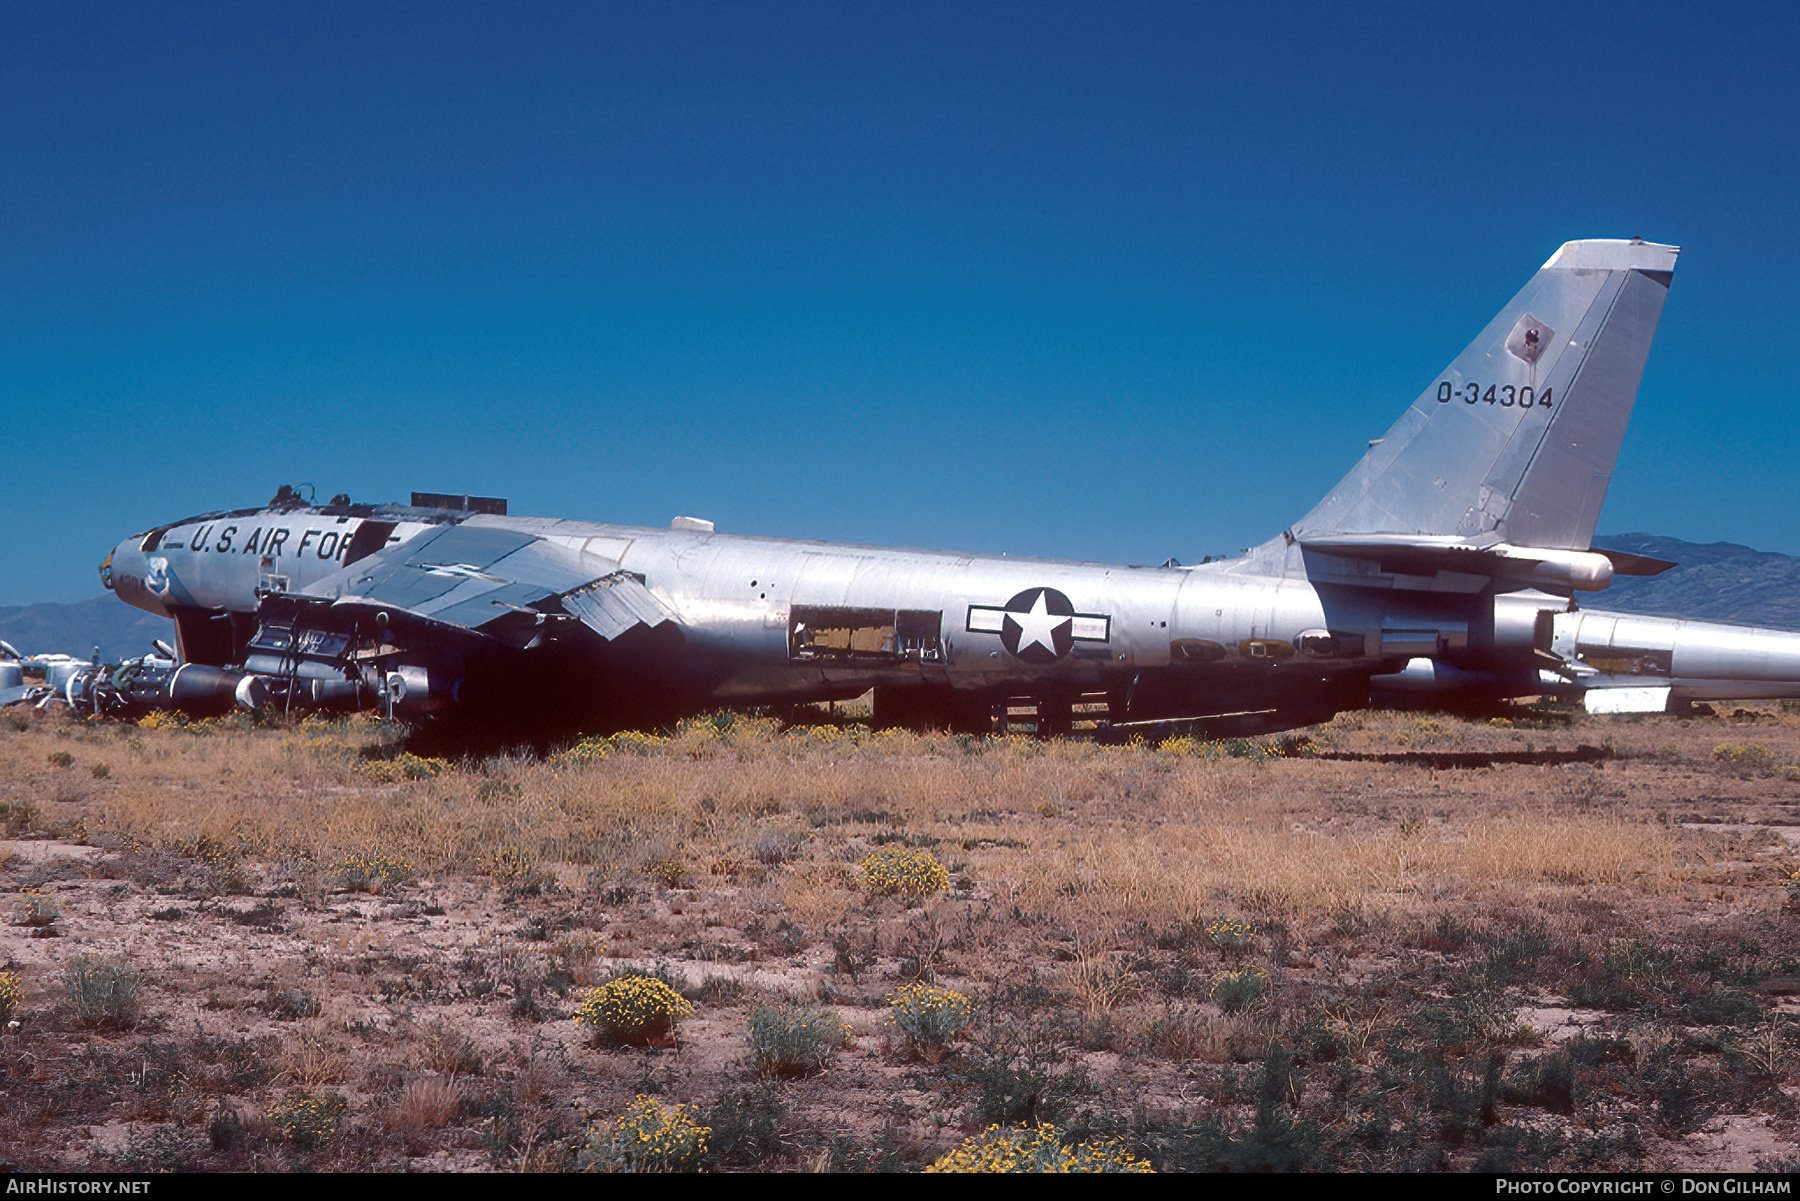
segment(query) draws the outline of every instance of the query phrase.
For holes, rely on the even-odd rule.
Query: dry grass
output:
[[[1136,983],[1124,964],[1101,944],[1089,944],[1077,949],[1071,983],[1071,989],[1088,1014],[1095,1014],[1116,1008],[1136,991]]]
[[[389,1125],[399,1132],[410,1133],[441,1129],[456,1115],[461,1105],[462,1090],[454,1080],[440,1077],[428,1077],[407,1081],[389,1115]]]
[[[80,946],[150,964],[148,1041],[177,1028],[245,1029],[278,1045],[262,1083],[219,1088],[220,1112],[263,1113],[274,1089],[343,1092],[356,1115],[401,1138],[394,1153],[439,1167],[555,1165],[572,1109],[612,1113],[652,1082],[674,1100],[726,1105],[742,1062],[743,1011],[813,997],[873,1031],[889,991],[910,979],[940,979],[1005,1009],[988,1042],[1026,1048],[997,1068],[975,1052],[933,1066],[947,1094],[905,1101],[875,1038],[855,1040],[812,1088],[812,1133],[715,1152],[716,1166],[861,1162],[831,1139],[897,1138],[912,1162],[953,1139],[991,1075],[1097,1054],[1155,1106],[1191,1104],[1179,1065],[1259,1062],[1272,1040],[1323,1037],[1358,1071],[1375,1072],[1446,980],[1438,961],[1472,960],[1539,929],[1561,990],[1692,997],[1680,965],[1599,980],[1595,966],[1635,945],[1668,946],[1672,931],[1779,911],[1797,847],[1777,836],[1800,810],[1800,722],[1770,705],[1741,720],[1594,720],[1524,712],[1511,724],[1403,714],[1352,714],[1307,732],[1318,754],[1276,758],[1245,745],[1116,746],[825,730],[786,732],[762,720],[693,722],[666,738],[615,740],[600,752],[445,763],[409,760],[367,722],[151,730],[42,714],[0,730],[0,775],[24,842],[0,849],[0,878],[17,904],[27,887],[56,891],[72,939],[29,940],[27,1009],[45,1041],[8,1048],[12,1070],[40,1080],[70,1069],[49,990],[56,970]],[[677,1067],[587,1048],[568,1018],[575,994],[628,966],[665,972],[698,1001]],[[105,1089],[0,1119],[0,1154],[19,1164],[86,1166],[110,1160],[66,1131],[105,1122]],[[949,871],[950,893],[920,902],[867,896],[855,866],[878,845],[927,848]],[[418,874],[373,894],[345,892],[330,869],[352,854],[402,859]],[[1271,993],[1248,1012],[1226,1016],[1205,995],[1215,973],[1236,966],[1268,971]],[[1737,1053],[1772,1079],[1794,1067],[1791,1021],[1776,1017]],[[1205,923],[1229,914],[1258,928],[1251,946],[1227,955],[1203,935]],[[98,848],[56,867],[26,851],[50,834]],[[720,1129],[758,1130],[750,1102],[731,1099]],[[229,1132],[213,1136],[212,1166],[242,1165]],[[1497,976],[1515,1008],[1527,1002],[1529,973]],[[330,1166],[360,1167],[347,1138],[320,1151]],[[1012,1026],[1059,1011],[1075,1026]],[[1363,996],[1386,972],[1410,983]],[[1751,979],[1755,971],[1718,965],[1715,979]],[[1580,745],[1603,747],[1604,762],[1577,762]],[[1502,757],[1443,767],[1439,755]],[[1228,1116],[1235,1085],[1213,1082]]]
[[[303,1024],[282,1056],[281,1065],[283,1074],[302,1092],[313,1093],[328,1085],[341,1082],[345,1074],[347,1057],[329,1023],[313,1018]]]
[[[852,836],[888,829],[924,832],[967,847],[967,868],[1007,902],[1067,912],[1071,921],[1191,921],[1229,901],[1289,919],[1453,886],[1480,893],[1542,887],[1665,889],[1711,852],[1688,832],[1652,824],[1652,813],[1578,811],[1541,791],[1543,778],[1597,773],[1592,768],[1495,770],[1459,780],[1456,818],[1418,820],[1435,789],[1411,766],[1293,760],[1272,764],[1075,743],[1042,745],[1015,738],[981,743],[899,734],[824,741],[749,723],[725,738],[699,726],[644,753],[573,764],[497,758],[406,783],[372,782],[357,755],[373,732],[357,724],[202,736],[168,730],[104,781],[89,784],[79,806],[91,826],[160,846],[210,838],[256,855],[297,857],[320,864],[357,852],[396,855],[429,874],[493,874],[508,847],[547,864],[612,871],[678,885],[668,864],[754,862],[759,839],[799,818],[828,829],[788,876],[781,901],[809,925],[837,920],[849,901],[834,852]],[[1349,816],[1335,802],[1372,778],[1418,800]],[[1368,741],[1372,717],[1340,735],[1327,726],[1327,741]],[[106,747],[149,734],[83,733]],[[21,751],[11,766],[22,774],[49,775]],[[1475,726],[1465,741],[1481,747],[1498,734]]]

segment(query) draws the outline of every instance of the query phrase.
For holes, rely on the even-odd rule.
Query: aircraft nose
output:
[[[128,538],[115,546],[107,555],[99,570],[103,585],[131,605],[162,616],[170,616],[161,596],[152,591],[148,585],[149,567],[147,557],[140,548],[140,539]]]
[[[117,590],[119,583],[124,576],[132,575],[142,578],[144,557],[138,548],[138,539],[125,539],[109,550],[99,570],[103,585],[109,590]]]

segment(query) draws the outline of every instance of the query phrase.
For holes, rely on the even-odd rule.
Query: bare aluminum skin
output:
[[[1545,695],[1584,700],[1598,712],[1679,712],[1696,701],[1800,699],[1800,633],[1665,617],[1592,610],[1569,612],[1554,608],[1552,650],[1556,662],[1533,672],[1496,673],[1462,670],[1436,660],[1416,658],[1399,671],[1373,677],[1370,687],[1375,700],[1390,702],[1403,698],[1490,699]],[[1534,599],[1546,607],[1559,604],[1553,597],[1508,598],[1523,601]],[[1614,698],[1600,694],[1631,694]]]
[[[1675,247],[1614,240],[1566,243],[1305,519],[1241,559],[1192,567],[1149,568],[734,536],[682,518],[670,530],[421,507],[287,504],[193,517],[119,543],[101,573],[126,602],[178,619],[184,659],[239,666],[293,692],[305,676],[315,700],[370,694],[427,708],[460,703],[463,670],[491,645],[538,657],[564,655],[572,676],[617,650],[632,669],[595,674],[594,690],[670,689],[686,707],[791,703],[876,694],[950,704],[1105,694],[1113,721],[1237,717],[1262,730],[1315,721],[1366,699],[1369,679],[1422,656],[1463,670],[1535,672],[1551,652],[1549,623],[1514,619],[1497,599],[1535,588],[1554,603],[1609,583],[1617,562],[1589,545],[1678,253]]]
[[[1800,698],[1800,633],[1714,623],[1590,610],[1564,615],[1557,620],[1554,650],[1568,662],[1564,677],[1587,696],[1609,689],[1657,690],[1643,693],[1645,704],[1613,711],[1677,710],[1694,701]]]

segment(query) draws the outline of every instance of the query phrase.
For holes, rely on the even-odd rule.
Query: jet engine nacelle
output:
[[[1438,653],[1421,648],[1408,658],[1436,658],[1465,672],[1470,671],[1534,676],[1540,668],[1554,666],[1558,661],[1552,653],[1556,616],[1567,608],[1566,600],[1534,591],[1475,597],[1478,607],[1467,627],[1467,637],[1459,644],[1447,642]]]
[[[115,666],[92,663],[54,664],[46,673],[46,681],[56,695],[78,711],[129,716],[151,710],[173,708],[194,716],[214,716],[231,711],[249,675],[243,671],[193,663],[179,664],[165,658],[148,656]]]
[[[202,664],[188,663],[177,668],[166,684],[166,703],[185,712],[214,714],[227,712],[234,707],[241,683],[247,678],[246,673]]]

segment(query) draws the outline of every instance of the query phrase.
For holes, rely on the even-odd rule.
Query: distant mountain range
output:
[[[0,607],[0,637],[24,654],[59,653],[88,658],[97,646],[103,661],[113,663],[152,652],[152,641],[159,638],[174,644],[174,623],[126,604],[111,595],[104,595],[74,603],[42,603],[21,607]]]
[[[1604,592],[1579,596],[1584,607],[1800,631],[1800,558],[1724,542],[1701,544],[1648,534],[1632,533],[1597,537],[1595,545],[1677,562],[1678,566],[1655,577],[1618,577]],[[153,639],[174,640],[173,623],[122,603],[109,595],[73,603],[43,603],[22,607],[0,607],[0,636],[24,653],[65,653],[87,658],[97,646],[104,661],[112,662],[149,652]]]
[[[1780,629],[1800,630],[1800,558],[1724,542],[1700,544],[1643,533],[1597,536],[1594,545],[1676,562],[1678,566],[1652,578],[1618,576],[1604,592],[1579,595],[1582,607]]]

